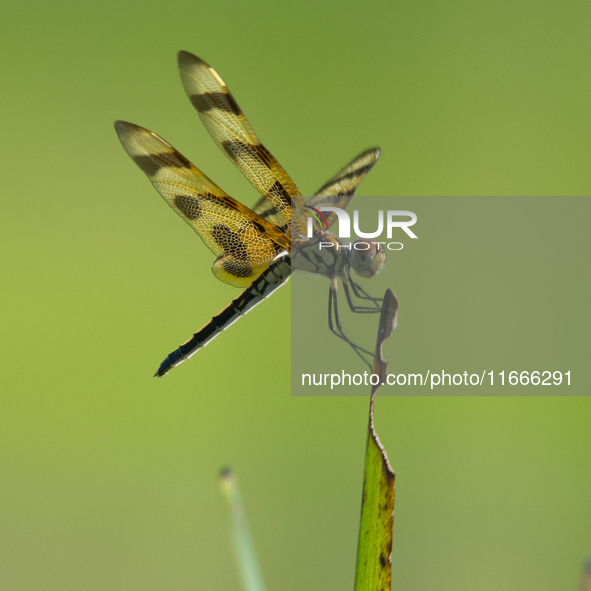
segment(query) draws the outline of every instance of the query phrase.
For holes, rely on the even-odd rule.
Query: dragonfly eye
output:
[[[371,278],[381,271],[385,263],[385,252],[382,245],[372,240],[364,239],[358,239],[353,243],[353,247],[351,251],[350,260],[352,269],[360,276],[366,278]]]

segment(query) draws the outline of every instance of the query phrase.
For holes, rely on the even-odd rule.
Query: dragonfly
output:
[[[217,279],[244,290],[232,302],[164,360],[154,376],[161,377],[197,352],[224,330],[287,282],[293,270],[302,270],[322,275],[329,279],[329,329],[348,344],[371,368],[372,353],[352,342],[343,331],[338,312],[337,287],[340,279],[350,309],[355,312],[374,313],[380,310],[381,300],[369,296],[351,276],[351,268],[362,277],[372,277],[384,266],[385,256],[382,246],[367,239],[367,250],[317,249],[319,241],[332,241],[337,247],[338,239],[328,230],[337,217],[334,211],[323,217],[323,228],[315,220],[313,238],[307,238],[304,232],[308,217],[304,212],[320,212],[323,207],[346,208],[360,183],[379,158],[380,148],[372,148],[359,155],[321,187],[306,203],[297,187],[279,163],[259,140],[227,86],[217,72],[200,58],[186,51],[178,53],[178,63],[184,89],[206,129],[217,145],[262,196],[251,210],[224,191],[160,136],[135,124],[117,120],[115,128],[124,149],[172,209],[190,225],[216,257],[211,270]]]

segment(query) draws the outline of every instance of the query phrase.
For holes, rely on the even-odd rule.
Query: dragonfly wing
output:
[[[297,200],[300,194],[294,183],[278,162],[259,140],[226,85],[217,72],[201,59],[188,52],[181,51],[178,56],[181,78],[186,92],[207,130],[218,146],[276,211],[275,219],[280,216],[280,226],[291,221],[292,200]]]
[[[115,125],[120,140],[127,153],[147,176],[157,190],[166,201],[199,235],[203,241],[217,257],[212,269],[217,278],[236,287],[247,287],[269,266],[278,254],[284,250],[289,250],[290,240],[283,232],[239,202],[229,196],[168,143],[153,132],[130,123],[118,121]]]
[[[324,207],[338,207],[342,209],[346,209],[357,188],[365,176],[377,161],[381,153],[380,148],[373,148],[362,153],[325,184],[307,203],[315,208]],[[254,205],[253,210],[262,217],[277,224],[277,210],[263,197]],[[336,218],[335,214],[324,214],[329,226]]]
[[[263,218],[278,226],[282,226],[284,223],[283,218],[279,212],[267,201],[265,197],[261,197],[258,201],[253,208],[254,213],[255,212]]]
[[[318,209],[322,207],[336,207],[342,209],[346,209],[355,193],[359,185],[377,161],[381,153],[381,149],[376,147],[368,150],[359,155],[320,188],[308,202],[308,205],[312,206]],[[336,220],[337,216],[333,213],[324,214],[327,221],[328,227]],[[257,211],[256,206],[253,210]]]

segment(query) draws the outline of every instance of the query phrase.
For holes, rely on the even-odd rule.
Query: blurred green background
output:
[[[212,255],[166,205],[123,151],[111,124],[122,118],[160,133],[228,192],[251,205],[257,195],[207,136],[183,91],[176,66],[176,51],[186,49],[208,60],[226,80],[259,135],[306,194],[314,190],[361,149],[380,144],[384,155],[360,191],[363,195],[589,195],[591,7],[588,2],[304,2],[289,4],[270,2],[22,2],[4,1],[0,10],[3,213],[0,220],[3,261],[0,441],[0,571],[4,590],[237,589],[238,580],[215,474],[227,463],[237,471],[269,590],[352,589],[368,402],[362,398],[291,398],[288,385],[274,380],[289,373],[289,289],[280,292],[162,381],[151,378],[161,360],[238,293],[212,277]],[[398,475],[392,564],[395,589],[577,589],[582,556],[591,551],[591,399],[587,398],[386,398],[378,400],[376,425]]]

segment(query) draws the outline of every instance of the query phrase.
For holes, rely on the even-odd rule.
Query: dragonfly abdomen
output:
[[[267,298],[289,279],[291,272],[291,260],[289,256],[285,256],[272,264],[247,288],[224,309],[214,317],[203,327],[164,360],[156,373],[154,377],[162,377],[171,369],[192,356],[249,311],[262,301]]]

